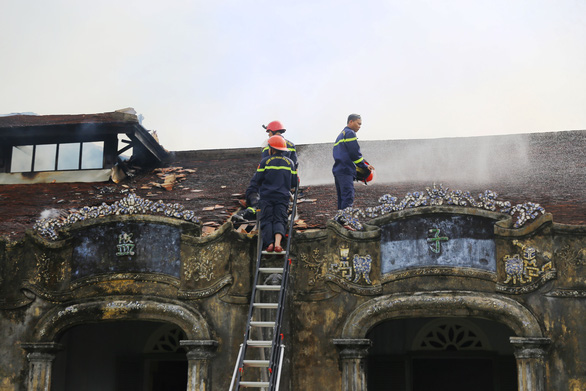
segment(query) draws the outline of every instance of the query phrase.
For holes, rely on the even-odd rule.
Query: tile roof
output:
[[[554,223],[586,225],[586,155],[586,131],[571,131],[487,137],[417,140],[361,141],[362,153],[376,168],[377,176],[376,183],[366,186],[357,184],[355,207],[365,208],[379,205],[378,199],[387,193],[402,199],[408,192],[421,191],[441,183],[444,188],[470,191],[473,196],[488,189],[499,193],[498,199],[513,203],[536,202],[553,215]],[[132,192],[145,199],[179,204],[194,211],[207,229],[213,229],[226,222],[237,209],[260,158],[260,148],[188,151],[172,152],[166,166],[142,173],[119,183],[61,183],[0,186],[0,236],[16,239],[22,237],[26,229],[30,229],[43,212],[67,213],[85,206],[97,206],[103,203],[111,204]],[[327,221],[336,214],[336,194],[331,173],[331,144],[297,145],[300,164],[301,190],[298,210],[300,219],[310,228],[324,228]]]

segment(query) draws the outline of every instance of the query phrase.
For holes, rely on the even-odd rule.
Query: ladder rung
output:
[[[253,340],[248,340],[247,344],[248,346],[257,347],[271,347],[272,345],[272,341]]]
[[[255,287],[259,290],[270,291],[278,291],[281,289],[281,285],[258,285]]]
[[[241,387],[258,388],[265,388],[269,386],[269,382],[264,382],[244,381],[240,381],[240,383],[239,383]]]
[[[278,303],[253,303],[253,307],[263,309],[277,309],[278,307]]]
[[[273,327],[275,326],[275,322],[267,321],[251,321],[250,324],[251,326],[256,327]]]
[[[286,255],[286,251],[278,252],[272,252],[262,251],[262,254],[265,255]]]
[[[243,362],[244,366],[251,367],[268,367],[269,365],[269,360],[243,360]]]
[[[283,273],[283,268],[276,268],[266,267],[262,267],[258,270],[262,273]]]

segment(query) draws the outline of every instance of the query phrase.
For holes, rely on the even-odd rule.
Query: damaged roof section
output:
[[[12,115],[0,117],[0,184],[17,184],[79,182],[102,182],[111,180],[118,182],[127,176],[132,175],[142,167],[152,168],[160,165],[168,158],[168,153],[158,142],[155,134],[151,134],[140,124],[135,110],[130,108],[108,113],[75,115]],[[119,138],[125,135],[129,140]],[[133,151],[129,157],[124,154]]]
[[[535,206],[534,211],[522,207],[514,217],[514,222],[543,212],[552,213],[554,224],[586,225],[586,183],[583,179],[586,168],[586,130],[472,138],[412,140],[361,141],[362,152],[377,169],[378,180],[366,186],[357,184],[354,206],[365,212],[359,221],[366,224],[374,215],[439,203],[460,205],[465,200],[468,206],[481,202],[484,209],[494,203],[500,211],[499,201],[508,202],[513,210],[518,206]],[[261,158],[261,147],[171,152],[162,164],[136,173],[117,183],[49,183],[0,185],[0,237],[18,240],[42,218],[63,218],[114,205],[133,194],[149,205],[166,205],[164,210],[191,210],[202,226],[202,235],[210,234],[229,221],[234,213],[241,208],[245,192]],[[331,143],[326,144],[296,145],[299,157],[301,185],[295,230],[323,229],[337,213],[336,192],[331,171]],[[467,172],[484,174],[472,178]],[[472,160],[475,155],[479,156],[476,166]]]

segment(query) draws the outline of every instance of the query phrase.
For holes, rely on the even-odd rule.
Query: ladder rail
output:
[[[279,357],[280,355],[278,370],[277,378],[276,382],[275,391],[278,391],[280,387],[280,383],[282,371],[281,372],[284,357],[284,353],[285,345],[282,344],[280,347],[280,352]]]
[[[235,390],[239,390],[244,366],[244,359],[246,355],[247,347],[247,342],[250,336],[251,325],[254,309],[254,305],[257,289],[258,281],[260,273],[259,270],[261,265],[262,251],[262,237],[260,234],[260,214],[257,209],[257,227],[259,227],[259,231],[257,239],[257,252],[256,271],[254,281],[253,283],[249,309],[247,317],[247,322],[244,337],[244,342],[241,346],[241,353],[237,361],[236,387]]]
[[[279,359],[279,355],[282,354],[284,349],[278,349],[282,342],[281,328],[289,279],[289,275],[291,263],[291,259],[289,257],[296,211],[299,185],[295,186],[295,190],[290,223],[288,228],[287,239],[286,254],[283,266],[282,285],[279,294],[278,304],[273,339],[270,362],[270,389],[273,389],[276,384],[276,377],[280,375],[280,368],[276,366]]]
[[[287,241],[286,250],[283,263],[281,286],[279,290],[279,294],[276,311],[276,315],[273,328],[273,335],[268,363],[269,376],[268,389],[272,391],[277,387],[280,382],[281,371],[284,355],[284,351],[285,345],[282,344],[281,327],[288,284],[289,271],[291,262],[289,256],[296,212],[299,184],[296,185],[294,195],[291,216],[286,237]],[[261,273],[262,247],[262,236],[260,230],[260,214],[257,209],[257,225],[258,229],[257,248],[257,256],[256,269],[244,337],[244,343],[241,345],[230,388],[230,391],[240,389],[241,382],[245,363],[245,359],[252,326],[256,300],[257,292],[265,287],[259,287],[258,283]]]
[[[243,348],[243,344],[240,344],[240,347],[237,360],[235,366],[232,378],[230,385],[229,391],[233,391],[234,390],[234,386],[236,379],[239,366],[240,358],[242,354]]]

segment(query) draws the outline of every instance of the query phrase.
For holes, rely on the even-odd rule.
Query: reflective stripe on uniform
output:
[[[361,158],[355,161],[352,162],[355,164],[357,164],[364,160],[365,159],[361,157]]]
[[[334,146],[338,146],[337,145],[342,142],[346,142],[357,141],[357,137],[353,137],[355,138],[343,139],[342,139],[335,143]]]
[[[291,167],[287,166],[266,166],[263,168],[258,167],[257,172],[262,172],[266,170],[272,170],[270,169],[281,170],[286,170],[291,171],[292,174],[296,174],[297,172],[291,169]]]

